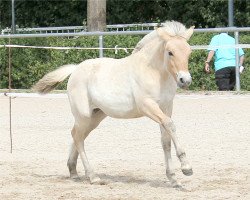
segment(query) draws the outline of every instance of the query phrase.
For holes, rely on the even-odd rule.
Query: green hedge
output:
[[[12,88],[17,89],[28,89],[45,74],[57,68],[62,65],[72,63],[79,63],[87,59],[99,57],[99,50],[57,50],[41,49],[19,48],[11,48],[12,72]],[[214,73],[207,75],[204,71],[204,64],[207,54],[207,50],[194,50],[191,55],[189,65],[193,80],[189,90],[217,90],[214,78]],[[38,46],[49,46],[84,47],[98,47],[98,37],[94,36],[89,37],[54,38],[35,38],[15,39],[11,39],[11,44]],[[122,47],[133,48],[143,36],[104,36],[104,47],[116,47],[114,46]],[[8,48],[0,48],[0,88],[8,88]],[[250,91],[250,50],[245,48],[245,63],[246,69],[241,78],[241,89]],[[190,45],[207,45],[214,34],[202,33],[196,33],[190,40]],[[128,55],[125,51],[121,50],[120,49],[116,55],[114,50],[104,50],[104,57],[122,58]],[[246,44],[250,44],[250,36],[246,34],[240,34],[240,43]],[[8,44],[8,39],[0,39],[0,45]],[[66,83],[65,81],[63,84],[59,86],[59,89],[65,89]],[[130,54],[132,50],[128,50]]]

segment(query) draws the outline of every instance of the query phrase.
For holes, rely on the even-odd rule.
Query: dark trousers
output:
[[[222,91],[234,90],[236,80],[235,75],[236,77],[235,71],[235,67],[227,67],[216,71],[215,74],[216,85],[217,85],[219,90]]]

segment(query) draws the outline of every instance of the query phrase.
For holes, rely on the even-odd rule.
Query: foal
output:
[[[171,118],[173,105],[173,99],[175,95],[177,87],[186,88],[191,82],[191,78],[188,68],[188,61],[191,51],[187,41],[192,36],[194,26],[187,30],[182,24],[176,22],[172,22],[168,31],[164,28],[157,29],[155,37],[150,41],[142,45],[140,50],[127,57],[121,59],[105,58],[100,58],[87,60],[77,65],[66,65],[44,76],[34,87],[36,91],[43,94],[48,93],[71,74],[68,81],[67,90],[72,113],[75,119],[75,121],[72,131],[73,142],[68,161],[68,166],[71,178],[77,178],[78,176],[76,169],[77,159],[79,154],[85,169],[85,174],[89,178],[91,183],[96,183],[100,182],[100,178],[95,174],[93,169],[90,165],[84,149],[84,141],[91,131],[96,128],[103,119],[107,116],[118,118],[136,118],[145,116],[150,118],[160,125],[162,145],[164,151],[166,164],[166,174],[172,186],[176,187],[180,186],[176,179],[171,163],[171,140],[173,141],[177,155],[181,163],[182,172],[186,175],[192,175],[192,169],[187,159],[184,151],[177,138],[174,124]]]

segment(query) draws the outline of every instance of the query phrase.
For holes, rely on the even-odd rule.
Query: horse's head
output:
[[[161,39],[165,40],[164,49],[164,54],[166,59],[167,70],[172,74],[176,81],[178,86],[182,88],[185,88],[190,85],[192,79],[188,69],[188,63],[189,57],[191,53],[191,49],[189,44],[187,42],[191,36],[192,36],[194,27],[189,28],[185,33],[180,36],[176,35],[177,36],[171,36],[165,31],[161,28],[157,28],[157,32]]]

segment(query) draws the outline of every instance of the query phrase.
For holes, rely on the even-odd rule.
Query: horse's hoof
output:
[[[193,172],[192,168],[183,168],[182,171],[183,174],[187,176],[191,176],[193,173]]]
[[[180,183],[176,182],[175,182],[171,184],[173,188],[180,189],[182,188],[182,185]]]
[[[74,180],[80,179],[78,175],[79,174],[70,174],[70,178]]]
[[[101,179],[97,176],[92,176],[94,177],[90,177],[90,183],[93,184],[101,184]]]

